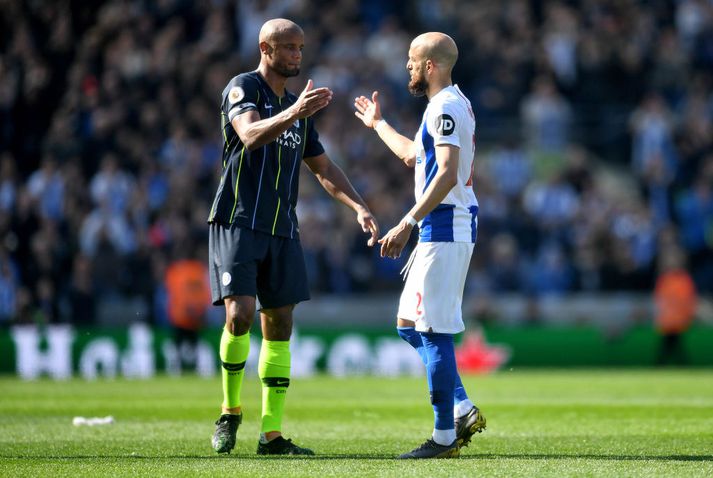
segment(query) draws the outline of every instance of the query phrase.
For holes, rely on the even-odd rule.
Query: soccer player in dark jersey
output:
[[[226,307],[226,323],[222,334],[220,348],[223,382],[222,414],[217,422],[212,444],[217,453],[230,452],[234,446],[237,429],[242,420],[240,395],[245,365],[249,351],[249,331],[256,309],[256,296],[259,301],[263,339],[260,353],[258,371],[262,384],[262,424],[257,454],[314,454],[311,450],[298,446],[282,437],[281,426],[285,398],[290,381],[290,342],[293,307],[299,302],[309,299],[308,283],[295,210],[298,194],[299,166],[304,162],[331,196],[353,209],[363,230],[371,235],[368,244],[373,247],[379,234],[378,225],[363,200],[354,189],[340,168],[329,159],[320,143],[312,115],[328,105],[333,93],[327,87],[313,88],[312,79],[297,97],[285,89],[286,80],[299,74],[305,35],[298,25],[286,19],[273,19],[263,25],[259,35],[260,63],[257,70],[238,75],[229,82],[222,94],[221,118],[223,141],[223,172],[209,216],[210,239],[209,264],[213,304]]]

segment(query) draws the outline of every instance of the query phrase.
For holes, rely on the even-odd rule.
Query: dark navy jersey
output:
[[[324,152],[312,119],[308,118],[297,120],[275,140],[252,151],[248,151],[230,123],[237,115],[250,111],[258,111],[261,120],[275,116],[295,103],[297,96],[288,92],[282,97],[277,96],[258,72],[254,71],[237,75],[228,84],[222,94],[221,119],[223,146],[223,171],[208,219],[208,223],[234,224],[273,235],[294,238],[298,237],[298,227],[295,209],[298,196],[299,169],[302,159],[317,156]]]

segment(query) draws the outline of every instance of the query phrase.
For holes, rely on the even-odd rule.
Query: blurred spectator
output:
[[[197,356],[198,334],[205,324],[205,317],[207,309],[211,306],[211,295],[206,262],[193,259],[180,259],[169,264],[165,276],[165,285],[168,297],[168,318],[174,330],[174,341],[180,357],[182,366],[186,369],[195,369]]]
[[[526,273],[527,281],[527,290],[537,296],[546,295],[561,295],[572,289],[573,281],[573,274],[570,266],[560,246],[553,242],[543,245],[534,261],[530,264]]]
[[[526,188],[523,199],[525,210],[533,216],[539,223],[541,227],[555,231],[561,230],[567,227],[575,216],[579,206],[579,199],[574,189],[565,181],[560,173],[545,182],[533,182]]]
[[[63,218],[64,186],[64,181],[59,170],[56,159],[50,156],[44,158],[40,169],[31,174],[27,182],[27,189],[32,199],[37,203],[39,212],[42,217],[54,220],[59,220]]]
[[[701,290],[709,292],[713,290],[713,239],[710,234],[713,229],[713,167],[710,167],[711,174],[698,178],[693,185],[692,189],[681,193],[677,203],[677,212],[681,225],[681,237],[683,245],[691,257],[694,277]]]
[[[656,315],[655,322],[656,328],[661,336],[661,341],[656,364],[663,365],[671,364],[678,365],[683,365],[687,363],[682,337],[693,321],[697,300],[695,287],[689,274],[683,267],[683,256],[680,250],[674,249],[668,249],[660,257],[659,274],[655,288]]]
[[[673,141],[673,127],[672,120],[660,96],[652,95],[645,99],[641,106],[634,111],[631,118],[631,125],[633,132],[633,145],[632,155],[633,169],[637,174],[649,201],[649,206],[653,212],[657,223],[662,224],[670,221],[669,200],[669,193],[668,189],[676,175],[677,159]]]
[[[546,23],[543,28],[545,32],[543,43],[549,62],[558,80],[562,84],[570,86],[576,81],[576,60],[577,30],[578,26],[575,12],[570,7],[558,2],[552,2],[548,9]]]
[[[491,267],[488,272],[488,274],[492,281],[494,292],[513,292],[522,290],[523,286],[523,275],[522,266],[518,254],[516,242],[512,236],[504,234],[493,237],[492,244],[492,249],[490,252],[492,259]]]
[[[80,246],[82,253],[92,257],[97,256],[101,245],[105,244],[118,254],[125,255],[135,250],[135,241],[134,234],[127,220],[124,216],[116,214],[111,208],[111,201],[107,198],[85,218],[80,231]]]
[[[15,267],[6,252],[0,249],[0,325],[7,324],[15,319],[17,312],[17,299],[19,278]]]
[[[9,153],[5,153],[0,160],[0,210],[9,212],[13,210],[15,205],[18,187],[16,173],[15,160]]]
[[[532,169],[531,160],[523,149],[517,145],[515,141],[511,140],[499,147],[492,153],[489,159],[490,168],[489,175],[497,190],[503,194],[509,199],[517,198],[523,191],[532,178]]]
[[[133,181],[130,175],[120,169],[119,168],[118,158],[112,154],[107,154],[102,160],[100,168],[91,180],[89,185],[92,199],[96,205],[106,204],[112,214],[122,215],[127,209],[131,193],[134,187]]]
[[[551,152],[561,152],[569,142],[569,132],[572,112],[569,103],[557,91],[556,87],[552,80],[542,75],[533,81],[531,93],[523,99],[521,115],[529,148]]]
[[[93,285],[93,273],[91,260],[87,257],[81,254],[76,256],[74,260],[71,284],[69,290],[69,305],[72,322],[78,325],[82,325],[86,326],[94,323],[96,315],[96,306],[95,289]]]

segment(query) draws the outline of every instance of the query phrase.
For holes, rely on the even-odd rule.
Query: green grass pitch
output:
[[[289,391],[284,431],[287,436],[319,453],[313,458],[255,456],[259,425],[260,393],[257,376],[246,376],[243,401],[244,419],[233,454],[218,456],[209,446],[221,396],[219,379],[161,377],[146,381],[112,381],[22,382],[12,378],[0,378],[0,477],[122,476],[226,476],[279,477],[378,476],[405,477],[546,476],[713,476],[713,370],[615,371],[584,371],[514,370],[487,376],[464,376],[464,383],[488,418],[488,429],[463,450],[460,459],[447,460],[399,461],[392,457],[419,444],[429,436],[433,421],[424,378],[314,378],[293,380]],[[71,420],[75,416],[115,416],[115,425],[75,428]]]

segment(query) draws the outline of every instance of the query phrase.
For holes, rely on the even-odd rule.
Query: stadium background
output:
[[[704,0],[656,1],[356,1],[20,1],[0,1],[0,369],[25,376],[99,373],[137,375],[167,369],[180,350],[171,348],[169,268],[185,259],[205,260],[207,248],[206,216],[220,174],[219,95],[229,78],[258,64],[256,37],[263,20],[280,15],[296,20],[307,32],[302,74],[288,84],[298,92],[308,77],[335,90],[335,100],[316,120],[326,152],[345,170],[386,231],[412,203],[412,176],[353,116],[352,98],[379,89],[388,121],[405,133],[416,131],[425,102],[408,96],[405,57],[411,37],[425,30],[441,30],[454,36],[461,53],[453,78],[472,101],[477,117],[476,190],[481,206],[478,243],[466,287],[464,308],[474,371],[506,365],[648,365],[656,363],[659,343],[652,295],[663,263],[681,261],[698,291],[696,322],[684,336],[689,364],[713,364],[711,297],[713,284],[713,3]],[[304,169],[298,210],[313,299],[297,308],[297,326],[315,367],[341,373],[380,371],[391,374],[412,370],[407,362],[383,371],[369,356],[400,357],[392,327],[403,261],[382,260],[369,248],[350,211],[330,200]],[[209,348],[216,345],[223,309],[208,307],[202,324],[189,317]],[[330,367],[333,349],[346,352]]]

